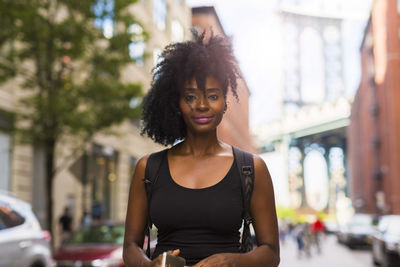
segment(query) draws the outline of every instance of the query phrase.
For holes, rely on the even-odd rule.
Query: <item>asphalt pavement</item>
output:
[[[280,267],[370,267],[375,266],[372,264],[371,251],[368,249],[356,249],[352,250],[338,243],[335,236],[331,235],[323,237],[321,244],[321,254],[317,253],[316,249],[312,249],[310,257],[303,255],[299,258],[298,256],[296,243],[291,237],[287,238],[285,243],[281,245],[281,260]]]

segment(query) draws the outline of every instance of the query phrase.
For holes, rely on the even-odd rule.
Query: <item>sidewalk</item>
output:
[[[373,267],[370,250],[351,250],[344,246],[337,243],[335,236],[327,236],[321,241],[322,249],[320,256],[313,250],[310,258],[303,257],[299,259],[297,256],[297,248],[295,242],[290,238],[287,239],[285,245],[281,245],[281,255],[280,253],[281,260],[280,267],[369,267]]]

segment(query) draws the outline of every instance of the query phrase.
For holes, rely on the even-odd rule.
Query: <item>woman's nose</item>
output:
[[[199,96],[196,107],[198,110],[207,110],[209,108],[207,98],[205,96],[201,96],[200,98]]]

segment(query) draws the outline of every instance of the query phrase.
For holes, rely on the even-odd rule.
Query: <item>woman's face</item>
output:
[[[204,133],[215,130],[221,121],[222,120],[225,108],[225,99],[221,88],[217,80],[211,76],[207,76],[205,83],[205,91],[198,88],[195,77],[185,82],[184,89],[180,97],[179,103],[182,116],[187,128],[187,130],[196,133]]]

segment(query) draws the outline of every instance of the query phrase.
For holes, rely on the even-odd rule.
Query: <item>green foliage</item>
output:
[[[56,171],[61,166],[54,167],[54,153],[56,144],[64,134],[78,136],[82,142],[75,149],[87,141],[97,132],[128,119],[136,119],[139,115],[139,105],[142,94],[141,85],[121,82],[121,70],[132,61],[129,55],[129,45],[132,41],[145,40],[148,36],[146,32],[134,33],[128,29],[133,24],[138,23],[127,11],[128,6],[136,2],[131,0],[1,0],[0,8],[0,83],[18,77],[14,82],[21,82],[17,85],[26,90],[16,117],[23,122],[10,125],[16,133],[21,133],[24,141],[32,142],[43,145],[45,150],[46,194],[49,198],[47,202],[47,227],[52,232],[53,214],[53,179]],[[105,32],[105,22],[112,26],[112,32]]]
[[[147,33],[142,33],[140,37],[129,32],[128,27],[137,21],[126,11],[128,6],[136,2],[129,0],[50,0],[1,0],[0,6],[0,82],[5,82],[17,76],[24,81],[19,85],[32,92],[20,101],[26,108],[17,118],[31,122],[28,127],[19,129],[28,140],[43,142],[50,140],[58,140],[61,135],[66,133],[75,135],[90,136],[96,132],[128,119],[133,119],[139,116],[139,107],[132,108],[130,104],[133,99],[140,99],[142,90],[139,84],[121,83],[120,71],[133,60],[129,56],[129,43],[138,38],[147,39]],[[107,19],[113,21],[113,35],[106,37],[100,24]]]
[[[323,221],[336,221],[336,216],[332,214],[329,214],[323,211],[316,211],[313,213],[301,213],[300,211],[290,207],[279,206],[279,204],[276,208],[278,218],[281,219],[287,220],[293,223],[299,223],[310,222],[310,217],[313,220],[317,217],[321,219]]]
[[[296,215],[296,211],[292,208],[288,207],[278,206],[276,207],[277,217],[280,219],[286,219],[291,221],[292,222],[298,222],[299,220],[298,216]]]

